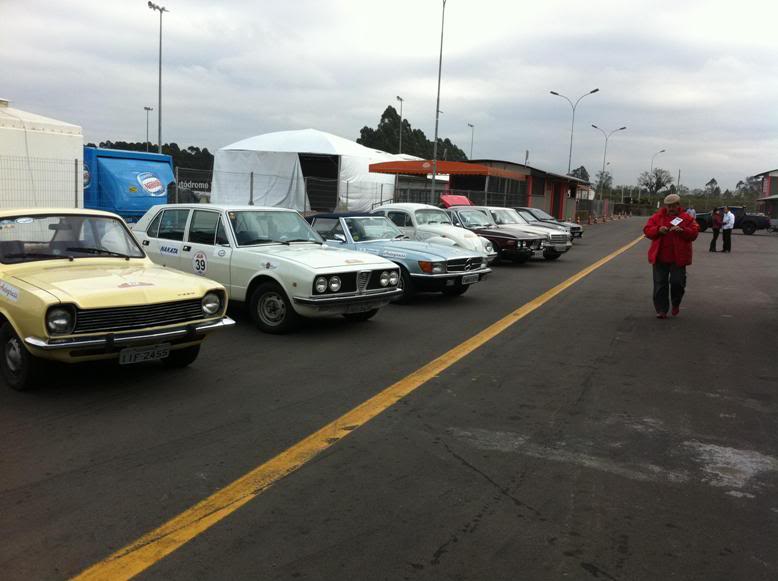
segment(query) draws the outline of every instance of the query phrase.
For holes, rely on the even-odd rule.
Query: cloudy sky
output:
[[[616,184],[635,184],[639,172],[647,170],[654,152],[666,149],[654,162],[694,188],[713,177],[730,189],[742,177],[778,166],[778,2],[767,0],[606,0],[572,1],[448,0],[446,8],[440,132],[468,151],[471,140],[467,122],[475,124],[474,157],[523,161],[527,149],[532,165],[555,171],[566,171],[572,110],[567,102],[548,93],[553,89],[574,99],[596,87],[601,91],[580,101],[576,115],[573,167],[583,164],[594,174],[602,165],[604,138],[591,124],[610,130],[625,125],[629,128],[610,137],[607,156]],[[249,136],[267,132],[312,127],[356,140],[363,125],[375,126],[383,109],[400,95],[405,98],[404,113],[413,126],[433,135],[442,0],[235,0],[231,1],[167,0],[163,26],[163,140],[215,149]],[[150,11],[144,0],[0,1],[0,95],[15,107],[82,125],[86,140],[145,140],[145,105],[157,108],[158,13]],[[156,110],[151,119],[152,134],[156,136]]]

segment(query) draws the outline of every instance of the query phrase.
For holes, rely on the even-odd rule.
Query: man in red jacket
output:
[[[686,267],[692,263],[692,242],[698,237],[699,227],[696,220],[681,210],[679,195],[671,194],[664,198],[664,207],[651,216],[643,230],[646,237],[652,241],[648,254],[649,261],[653,266],[653,300],[658,318],[665,319],[672,302],[672,316],[678,316],[686,284]]]

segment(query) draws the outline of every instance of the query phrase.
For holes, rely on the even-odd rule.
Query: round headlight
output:
[[[433,265],[432,270],[433,274],[440,274],[445,273],[445,265],[442,263],[433,263]]]
[[[397,286],[399,282],[399,276],[396,270],[389,273],[389,285],[392,286]]]
[[[208,292],[203,298],[201,302],[202,309],[204,314],[208,316],[212,316],[216,314],[220,311],[222,304],[221,298],[218,294],[213,292]]]
[[[323,293],[327,291],[328,285],[328,280],[324,277],[319,277],[315,279],[315,291],[318,293]]]
[[[329,289],[333,292],[338,292],[341,288],[342,285],[341,280],[338,276],[332,276],[329,280]]]
[[[380,276],[379,283],[380,281],[381,286],[386,287],[389,283],[390,276],[388,272],[387,271],[383,271]]]
[[[58,307],[56,307],[49,310],[46,317],[46,325],[49,332],[59,334],[66,334],[72,332],[74,325],[74,318],[73,313],[70,309]]]
[[[492,243],[490,241],[486,241],[484,245],[485,250],[487,253],[491,253],[494,251],[494,247]]]

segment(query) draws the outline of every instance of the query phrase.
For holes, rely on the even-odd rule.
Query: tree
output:
[[[399,143],[400,117],[394,106],[389,105],[381,116],[378,125],[375,129],[365,126],[360,131],[360,136],[356,141],[364,146],[388,152],[398,152]],[[433,159],[434,144],[421,130],[413,128],[407,119],[403,119],[403,153],[427,159]],[[445,159],[453,161],[462,161],[467,159],[466,153],[447,138],[438,137],[438,159]]]
[[[575,169],[570,172],[569,175],[583,180],[589,183],[590,179],[590,175],[586,169],[583,165]]]
[[[213,169],[213,163],[214,157],[207,148],[201,148],[194,146],[189,146],[184,149],[180,149],[177,143],[171,143],[169,144],[163,144],[162,153],[169,155],[173,158],[174,167],[193,169],[205,170],[209,171]],[[115,149],[129,151],[137,151],[146,152],[146,142],[134,142],[112,141],[108,140],[99,143],[99,148]],[[150,148],[150,153],[157,153],[156,144]],[[87,146],[94,147],[98,147],[93,143],[88,143]]]
[[[705,195],[713,197],[721,197],[722,192],[715,178],[711,178],[705,185]]]
[[[611,190],[613,182],[613,178],[611,174],[606,170],[605,172],[599,171],[597,172],[596,177],[597,179],[595,187],[595,191],[599,193],[600,197],[607,193]]]
[[[673,182],[673,178],[669,171],[659,168],[655,168],[650,172],[642,172],[638,180],[639,185],[647,190],[649,201],[666,187],[670,186]]]

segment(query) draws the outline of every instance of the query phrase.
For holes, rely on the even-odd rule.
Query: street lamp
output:
[[[158,152],[162,154],[161,122],[161,90],[162,68],[162,14],[169,11],[164,6],[160,6],[148,0],[147,6],[151,9],[159,12],[159,66],[158,89],[158,106],[157,110],[158,114]]]
[[[652,184],[654,182],[653,171],[653,167],[654,161],[656,156],[662,153],[666,152],[666,149],[662,149],[653,154],[651,161],[649,176],[649,184]],[[649,188],[649,204],[652,202],[651,197],[651,192]]]
[[[398,154],[402,154],[402,144],[403,122],[403,105],[404,99],[398,95],[396,98],[400,103],[400,118],[399,141],[399,149]]]
[[[438,137],[439,117],[440,111],[439,107],[440,103],[440,92],[442,68],[442,58],[444,31],[445,14],[446,0],[442,0],[442,7],[441,30],[440,41],[439,64],[437,90],[436,107],[435,126],[433,150],[433,167],[431,193],[431,204],[435,205],[435,192],[437,169],[437,153]]]
[[[470,159],[474,158],[473,157],[473,151],[474,131],[474,124],[468,123],[467,124],[471,129],[471,138],[470,155]]]
[[[601,174],[601,180],[604,179],[608,141],[611,135],[619,131],[625,130],[628,128],[625,126],[612,130],[611,132],[607,133],[602,129],[595,124],[591,124],[592,127],[602,132],[605,138],[605,142],[603,158],[603,162]],[[600,194],[600,199],[602,199],[602,185],[601,183]]]
[[[554,91],[550,91],[550,94],[563,98],[568,101],[572,109],[572,118],[571,129],[570,144],[568,166],[567,174],[569,175],[571,170],[571,165],[573,142],[573,138],[575,118],[575,111],[580,100],[587,96],[595,93],[599,91],[599,87],[594,89],[578,98],[574,103],[566,96]]]
[[[146,111],[146,150],[148,153],[149,149],[149,112],[154,110],[153,109],[152,107],[144,106],[144,110]]]

